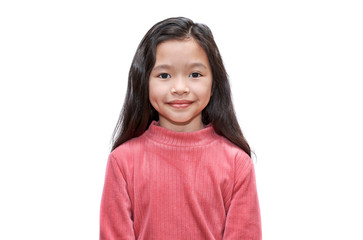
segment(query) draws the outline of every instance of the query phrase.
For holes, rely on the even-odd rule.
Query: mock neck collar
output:
[[[146,136],[156,142],[168,145],[177,146],[199,146],[208,144],[216,139],[216,134],[211,124],[208,125],[203,129],[191,132],[178,132],[159,126],[157,121],[153,121],[150,125],[148,129],[145,133],[145,137]]]

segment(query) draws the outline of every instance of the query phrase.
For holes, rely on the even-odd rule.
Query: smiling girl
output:
[[[222,60],[210,29],[206,25],[195,23],[188,19],[180,17],[167,19],[158,23],[151,28],[142,40],[137,50],[130,69],[127,93],[122,111],[114,133],[114,142],[108,161],[101,205],[100,224],[100,239],[261,239],[261,223],[254,168],[250,157],[251,150],[241,131],[234,112],[228,78]]]
[[[199,130],[204,128],[202,120],[201,112],[207,105],[211,96],[212,78],[212,74],[206,53],[192,37],[184,40],[170,40],[159,44],[156,49],[156,61],[149,78],[149,98],[151,104],[159,114],[159,125],[168,129],[180,132],[189,132]]]

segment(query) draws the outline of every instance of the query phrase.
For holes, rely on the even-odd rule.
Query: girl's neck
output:
[[[204,128],[205,128],[205,126],[201,120],[202,119],[196,118],[198,119],[193,119],[189,122],[183,123],[174,122],[164,119],[166,118],[160,117],[159,121],[158,126],[177,132],[192,132],[200,130]]]
[[[214,131],[212,124],[208,124],[205,128],[197,131],[187,132],[178,132],[159,126],[159,122],[153,121],[150,125],[148,129],[144,134],[149,138],[153,139],[156,142],[172,146],[181,147],[189,146],[194,147],[208,144],[216,139],[217,134]]]

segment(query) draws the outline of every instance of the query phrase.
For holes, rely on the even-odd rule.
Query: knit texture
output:
[[[260,212],[256,187],[254,167],[250,158],[246,153],[223,137],[216,134],[212,126],[193,132],[176,132],[157,126],[157,122],[153,122],[145,133],[139,137],[129,140],[112,151],[109,156],[101,204],[100,221],[100,239],[104,240],[129,239],[185,240],[192,239],[238,239],[261,240],[261,225]]]

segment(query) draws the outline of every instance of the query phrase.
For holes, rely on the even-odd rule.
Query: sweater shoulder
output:
[[[243,150],[239,147],[224,137],[218,135],[218,140],[214,142],[214,148],[219,148],[218,151],[222,151],[227,160],[229,160],[230,164],[232,164],[235,171],[237,171],[244,172],[249,170],[253,164],[252,161],[251,157]]]
[[[119,167],[121,171],[125,173],[129,173],[133,172],[134,164],[135,153],[141,152],[142,147],[144,143],[144,138],[145,137],[141,136],[139,137],[133,138],[123,143],[114,149],[109,155],[109,161],[115,161]]]
[[[217,138],[218,138],[217,141],[215,141],[216,146],[219,146],[224,149],[237,158],[241,159],[243,161],[251,161],[251,159],[249,155],[246,152],[223,136],[218,135]]]
[[[110,154],[112,157],[117,158],[124,156],[129,156],[134,150],[136,148],[144,141],[143,136],[141,136],[139,137],[133,138],[123,143],[114,149]]]

